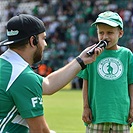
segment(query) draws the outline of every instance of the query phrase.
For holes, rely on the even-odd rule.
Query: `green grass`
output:
[[[58,133],[84,133],[85,131],[85,127],[83,123],[81,118],[82,112],[82,95],[81,90],[74,91],[70,90],[64,90],[60,91],[51,96],[44,96],[43,100],[45,109],[45,117],[48,123],[49,127],[53,130],[54,130]]]
[[[55,132],[57,133],[85,133],[85,127],[83,123],[81,118],[82,114],[82,94],[81,90],[62,90],[50,96],[43,96],[43,100],[45,111],[45,117],[48,124],[51,130],[57,131]],[[131,128],[131,133],[133,133],[133,128]]]

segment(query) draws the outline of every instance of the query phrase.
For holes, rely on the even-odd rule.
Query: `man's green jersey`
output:
[[[0,133],[28,133],[29,129],[25,119],[40,116],[44,115],[43,114],[42,93],[42,84],[43,78],[34,72],[26,61],[13,51],[9,49],[6,52],[0,56]]]

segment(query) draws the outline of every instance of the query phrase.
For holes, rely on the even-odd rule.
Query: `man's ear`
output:
[[[35,46],[36,46],[36,44],[34,36],[32,36],[29,38],[29,42],[32,47]]]

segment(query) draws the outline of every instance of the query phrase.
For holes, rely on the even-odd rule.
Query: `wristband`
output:
[[[76,57],[77,62],[79,63],[82,69],[82,70],[86,68],[86,66],[83,61],[80,57]]]

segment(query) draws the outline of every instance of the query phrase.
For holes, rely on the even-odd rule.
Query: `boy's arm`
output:
[[[128,121],[130,125],[133,121],[133,84],[130,84],[129,87],[129,91],[130,103],[130,107]]]
[[[83,85],[82,89],[83,93],[83,110],[82,119],[84,122],[89,124],[90,122],[91,124],[92,119],[92,115],[91,110],[89,106],[88,99],[88,81],[84,79],[83,80]]]

